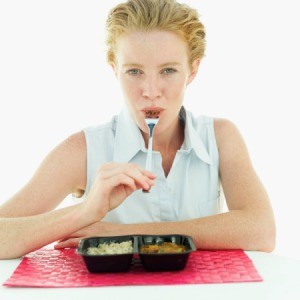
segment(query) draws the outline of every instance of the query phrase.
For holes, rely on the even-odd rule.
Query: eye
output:
[[[161,73],[164,74],[171,74],[177,72],[177,70],[173,68],[167,68],[163,69]]]
[[[142,71],[138,69],[129,69],[131,70],[127,70],[126,73],[130,75],[138,75],[142,73]]]

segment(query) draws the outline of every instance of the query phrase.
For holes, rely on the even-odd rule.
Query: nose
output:
[[[162,96],[162,91],[160,83],[158,78],[154,76],[152,76],[144,79],[143,90],[143,97],[148,98],[146,99],[154,101]]]

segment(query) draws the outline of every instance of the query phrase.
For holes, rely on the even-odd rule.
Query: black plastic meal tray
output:
[[[88,254],[86,250],[90,247],[96,247],[100,244],[107,243],[109,244],[114,242],[119,243],[131,240],[134,246],[134,236],[117,236],[115,237],[95,237],[85,238],[81,240],[78,246],[76,253],[82,256],[88,270],[93,273],[104,272],[124,272],[128,270],[132,261],[133,253],[125,254],[114,254],[98,255]]]
[[[148,271],[171,271],[180,270],[185,267],[191,252],[196,250],[196,248],[192,238],[188,236],[174,234],[176,235],[145,235],[105,237],[93,237],[82,239],[79,244],[76,253],[82,256],[88,270],[93,273],[104,272],[124,272],[129,270],[132,260],[133,254],[138,254],[141,260],[143,267]],[[100,244],[105,243],[120,243],[126,241],[132,241],[133,247],[133,253],[125,254],[107,254],[103,255],[95,254],[87,254],[87,249],[90,247],[96,247]],[[179,253],[150,253],[148,254],[140,252],[140,247],[144,245],[150,245],[161,244],[164,242],[171,242],[179,245],[183,245],[186,247],[186,251]]]
[[[191,237],[187,236],[179,235],[168,235],[160,236],[146,235],[144,236],[137,236],[138,244],[138,250],[141,246],[146,245],[161,244],[164,242],[169,242],[174,243],[178,245],[183,245],[186,247],[186,251],[179,253],[154,253],[146,254],[139,251],[139,255],[144,268],[149,271],[159,271],[180,270],[185,267],[191,252],[197,250]]]

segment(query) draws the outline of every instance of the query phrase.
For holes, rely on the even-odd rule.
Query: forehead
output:
[[[188,52],[187,43],[178,35],[172,32],[159,30],[155,30],[147,32],[141,32],[137,31],[126,33],[118,38],[116,50],[116,57],[119,63],[138,63],[142,64],[149,63],[155,63],[159,64],[168,61],[174,61],[183,63],[188,61]]]

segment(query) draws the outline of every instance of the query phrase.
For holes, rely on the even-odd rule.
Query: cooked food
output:
[[[160,114],[160,111],[153,110],[149,110],[145,112],[147,116],[151,118],[151,117],[154,118],[158,118]]]
[[[111,242],[113,243],[103,243],[98,245],[98,247],[89,247],[87,250],[87,254],[96,255],[101,255],[120,254],[128,254],[133,252],[133,247],[131,239],[130,241],[126,241],[119,243]]]
[[[163,242],[162,244],[146,245],[141,246],[140,248],[140,252],[144,254],[163,253],[181,253],[185,251],[186,251],[186,247],[183,245],[178,245],[174,243],[168,242]]]

